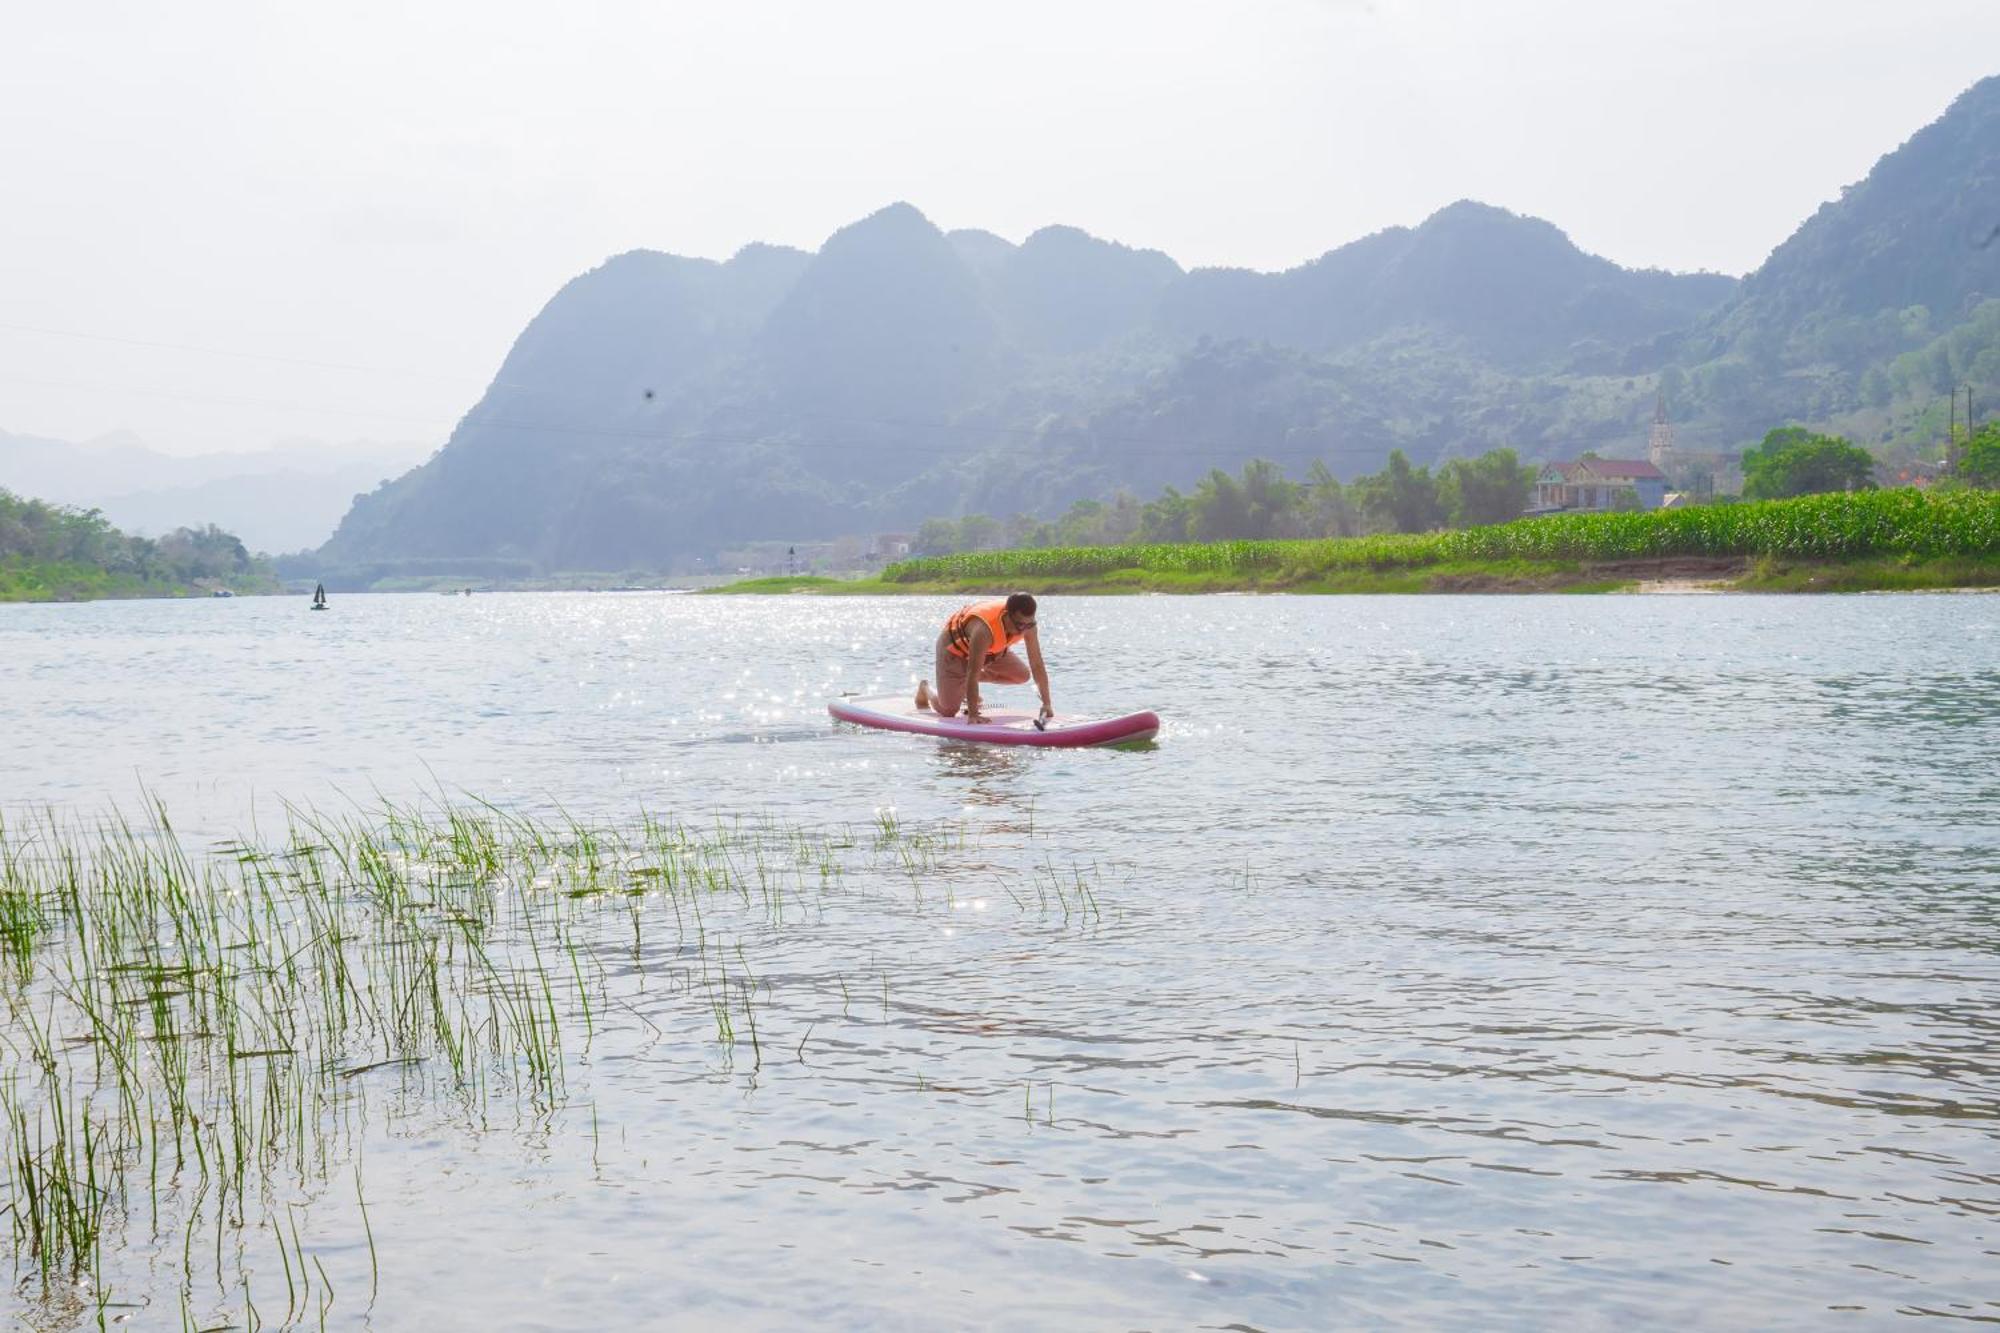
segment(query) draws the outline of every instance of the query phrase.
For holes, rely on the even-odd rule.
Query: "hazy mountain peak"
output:
[[[688,257],[648,248],[637,248],[610,256],[566,285],[565,290],[586,286],[603,287],[635,282],[658,282],[673,274],[717,269],[721,266],[715,261],[697,257]]]
[[[1512,252],[1535,251],[1551,257],[1576,258],[1611,266],[1611,261],[1598,259],[1581,250],[1562,229],[1547,220],[1464,198],[1438,210],[1412,230],[1413,251],[1443,241],[1509,248]]]
[[[1021,252],[1065,252],[1073,254],[1093,254],[1128,262],[1136,262],[1159,271],[1177,275],[1182,271],[1179,264],[1161,251],[1134,247],[1097,237],[1077,227],[1061,224],[1051,224],[1038,229],[1025,240],[1020,248]]]
[[[663,407],[674,391],[746,349],[757,328],[795,282],[811,256],[779,246],[745,246],[727,263],[640,248],[615,255],[564,285],[520,334],[475,414],[533,422],[534,427],[492,437],[490,446],[505,450],[536,449],[561,440],[568,422],[596,417],[615,404],[621,412]]]
[[[794,247],[776,245],[764,242],[750,242],[740,247],[727,262],[726,267],[763,267],[773,265],[792,265],[801,264],[811,258],[811,253]]]
[[[1080,228],[1065,224],[1047,224],[1029,235],[1023,243],[1023,248],[1039,246],[1043,247],[1069,245],[1113,244],[1098,239]]]
[[[822,257],[841,250],[864,244],[877,245],[909,244],[933,240],[942,243],[945,235],[919,210],[907,202],[897,201],[833,232],[819,252]]]
[[[1175,286],[1166,303],[1165,320],[1175,331],[1330,351],[1397,333],[1413,333],[1512,367],[1573,361],[1580,354],[1601,361],[1624,346],[1688,327],[1728,298],[1734,286],[1729,279],[1632,272],[1581,250],[1554,223],[1465,198],[1437,210],[1416,227],[1387,227],[1280,274],[1262,274],[1239,270],[1198,270]]]
[[[1158,251],[1136,249],[1098,238],[1074,226],[1052,225],[1038,229],[1011,254],[997,283],[999,298],[1015,336],[1029,352],[1073,355],[1138,331],[1154,317],[1163,294],[1183,274],[1177,263]]]
[[[1437,209],[1417,226],[1419,230],[1430,227],[1488,224],[1528,223],[1553,229],[1553,225],[1541,219],[1517,213],[1503,207],[1468,198],[1461,198]]]
[[[765,322],[759,341],[766,362],[802,403],[860,411],[938,410],[959,400],[981,369],[994,340],[995,323],[974,270],[944,234],[913,206],[899,201],[835,232],[807,265]]]
[[[316,545],[331,533],[354,496],[420,462],[431,446],[417,442],[284,440],[257,451],[177,456],[151,450],[131,431],[117,431],[81,443],[0,433],[0,488],[54,503],[101,509],[113,523],[137,535],[157,535],[179,527],[215,523],[243,539],[253,549],[280,551]]]

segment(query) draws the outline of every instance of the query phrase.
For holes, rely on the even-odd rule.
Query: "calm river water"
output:
[[[1863,1326],[1924,1314],[2000,1321],[2000,596],[1046,599],[1041,619],[1060,712],[1159,711],[1166,725],[1152,750],[1018,753],[847,729],[824,717],[828,695],[901,689],[925,669],[944,601],[553,595],[342,597],[323,615],[296,599],[0,607],[0,816],[136,810],[157,797],[193,846],[284,824],[283,802],[333,809],[431,793],[606,822],[745,813],[816,828],[881,821],[963,833],[949,869],[880,884],[756,937],[745,962],[769,983],[760,1068],[727,1057],[638,983],[573,1071],[561,1115],[477,1134],[382,1087],[361,1148],[379,1279],[349,1212],[300,1216],[339,1293],[330,1324],[387,1328],[838,1327]],[[138,1326],[180,1326],[166,1264],[136,1221],[108,1267]],[[1049,908],[1055,882],[1091,887],[1095,915]]]

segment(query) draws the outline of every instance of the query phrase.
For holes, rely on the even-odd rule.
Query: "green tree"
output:
[[[1693,376],[1696,396],[1712,411],[1741,412],[1753,410],[1758,400],[1759,388],[1768,382],[1741,356],[1729,355],[1707,363],[1697,368]]]
[[[1017,512],[1006,521],[1002,532],[1001,545],[1006,548],[1015,549],[1048,546],[1054,544],[1054,531],[1053,526],[1039,522],[1032,514]]]
[[[984,514],[970,514],[959,521],[959,550],[968,551],[998,549],[1004,545],[1003,529],[1000,522]]]
[[[920,526],[912,541],[912,554],[918,556],[933,556],[953,554],[958,551],[959,526],[955,521],[947,519],[928,519]]]
[[[249,553],[238,538],[210,523],[201,529],[179,528],[158,540],[157,549],[160,558],[179,576],[185,578],[210,578],[231,576],[248,570],[252,562]]]
[[[1285,478],[1281,468],[1268,460],[1254,459],[1244,465],[1239,479],[1215,469],[1199,484],[1191,500],[1191,533],[1195,540],[1261,539],[1276,536],[1289,525],[1303,488]]]
[[[63,585],[87,594],[109,592],[114,585],[103,576],[112,576],[120,591],[177,591],[198,580],[235,579],[264,572],[237,537],[211,524],[198,528],[180,528],[157,540],[123,534],[97,510],[72,508],[20,497],[0,488],[0,561],[33,574],[35,566],[81,567],[92,574],[63,574],[64,579],[81,578],[82,582]]]
[[[1143,511],[1140,502],[1128,491],[1121,490],[1115,494],[1111,503],[1101,514],[1098,540],[1105,544],[1121,544],[1131,541],[1139,531]]]
[[[1320,537],[1355,536],[1361,532],[1360,514],[1343,486],[1322,460],[1315,460],[1308,474],[1299,508],[1304,535]]]
[[[1143,542],[1172,543],[1189,541],[1192,515],[1192,502],[1171,486],[1167,486],[1159,499],[1147,503],[1142,510],[1138,537]]]
[[[1242,488],[1235,479],[1218,469],[1213,469],[1197,485],[1190,502],[1190,536],[1198,542],[1254,537],[1250,506]]]
[[[1276,463],[1263,459],[1252,459],[1244,465],[1241,474],[1241,486],[1249,512],[1250,531],[1247,535],[1254,538],[1268,538],[1281,535],[1301,500],[1303,488],[1285,477],[1282,468]]]
[[[1957,466],[1958,475],[1970,484],[1989,489],[2000,488],[2000,418],[1987,423],[1968,438],[1962,446]]]
[[[1106,506],[1097,500],[1080,499],[1072,503],[1070,508],[1055,524],[1052,545],[1076,546],[1101,544]]]
[[[1447,515],[1439,496],[1437,482],[1426,467],[1413,467],[1399,448],[1391,453],[1386,466],[1381,472],[1357,478],[1352,488],[1361,512],[1373,523],[1400,532],[1420,532],[1433,530],[1444,525]]]
[[[1957,377],[1951,359],[1948,341],[1940,338],[1927,346],[1922,353],[1922,364],[1929,381],[1929,387],[1940,393],[1947,392],[1956,387]]]
[[[1771,430],[1760,444],[1744,451],[1742,458],[1745,499],[1773,499],[1831,491],[1872,488],[1873,455],[1841,438],[1816,434],[1802,427],[1792,426]]]
[[[1520,463],[1513,449],[1492,449],[1472,460],[1453,459],[1439,470],[1439,496],[1453,526],[1461,527],[1503,523],[1522,516],[1533,493],[1535,470]]]

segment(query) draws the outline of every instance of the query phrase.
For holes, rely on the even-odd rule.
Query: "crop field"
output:
[[[881,575],[884,583],[925,583],[1020,577],[1092,577],[1133,570],[1170,575],[1243,574],[1284,582],[1345,570],[1390,570],[1496,561],[1605,562],[1680,557],[1736,557],[1834,561],[1886,556],[1926,558],[2000,556],[2000,493],[1973,491],[1939,494],[1903,489],[1820,495],[1787,500],[1644,512],[1560,515],[1455,531],[1350,538],[1017,549],[914,559],[892,565]]]

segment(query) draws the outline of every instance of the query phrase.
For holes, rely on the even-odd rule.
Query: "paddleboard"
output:
[[[989,744],[1058,747],[1087,747],[1141,742],[1155,737],[1161,722],[1150,710],[1113,718],[1077,719],[1058,717],[1039,730],[1035,727],[1036,713],[988,707],[985,723],[973,724],[961,717],[945,718],[928,709],[919,711],[909,695],[886,697],[830,700],[827,710],[835,719],[863,726]]]

